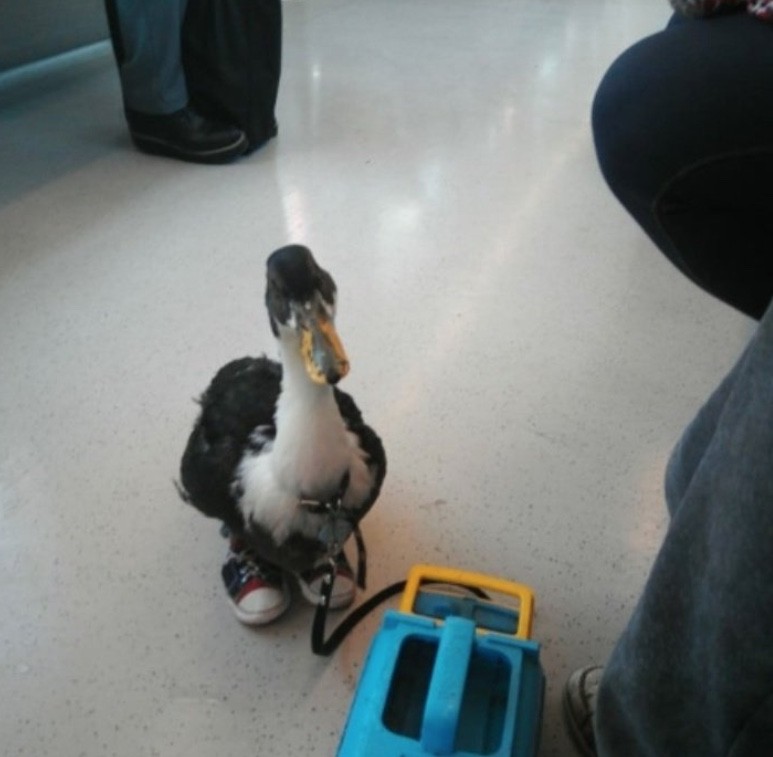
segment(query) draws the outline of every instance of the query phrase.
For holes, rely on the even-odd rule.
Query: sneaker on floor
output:
[[[336,565],[335,580],[329,606],[331,610],[342,609],[352,604],[356,594],[356,584],[353,570],[344,552],[340,551],[335,559]],[[306,600],[315,605],[319,603],[324,575],[327,573],[329,562],[326,560],[319,563],[309,570],[297,574],[298,581],[302,594]]]
[[[563,701],[565,717],[570,734],[577,748],[584,757],[596,757],[596,751],[594,727],[597,694],[603,672],[603,668],[599,666],[588,666],[574,672],[569,678],[564,689]]]
[[[259,559],[252,550],[246,549],[236,550],[232,548],[221,572],[230,603],[238,619],[243,623],[250,625],[264,625],[278,618],[288,609],[290,602],[290,595],[286,580],[281,570],[273,565]]]

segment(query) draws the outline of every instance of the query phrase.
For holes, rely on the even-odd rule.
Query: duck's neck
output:
[[[292,344],[288,345],[282,344],[280,348],[283,371],[282,382],[282,389],[278,403],[278,409],[298,408],[306,412],[313,413],[319,406],[333,402],[333,388],[327,384],[318,384],[312,381],[308,374],[299,350]],[[278,433],[281,433],[281,427],[278,423]]]
[[[342,473],[338,470],[345,461],[336,460],[346,429],[336,403],[332,386],[315,384],[307,374],[300,352],[291,345],[282,345],[283,378],[276,414],[276,437],[274,443],[274,459],[277,465],[276,472],[285,486],[297,488],[298,492],[312,497],[321,489],[326,490],[333,484],[337,484]]]

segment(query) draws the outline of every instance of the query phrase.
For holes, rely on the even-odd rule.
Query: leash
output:
[[[350,613],[346,617],[332,632],[329,637],[325,639],[325,631],[330,599],[334,583],[336,569],[335,564],[332,560],[323,578],[322,589],[319,602],[316,608],[311,631],[311,647],[314,654],[321,656],[329,656],[334,653],[343,641],[355,627],[377,607],[388,599],[401,593],[406,585],[406,581],[402,580],[386,587],[370,598]]]
[[[320,531],[319,539],[325,547],[327,562],[324,568],[320,597],[316,608],[311,631],[311,647],[314,654],[321,656],[330,656],[357,625],[377,607],[390,598],[403,592],[407,582],[403,580],[389,585],[370,598],[346,616],[326,639],[325,634],[328,613],[337,570],[336,559],[343,549],[343,545],[350,535],[354,536],[357,549],[356,584],[361,589],[366,589],[367,551],[359,526],[343,507],[343,499],[349,484],[349,472],[343,476],[335,495],[330,500],[316,500],[302,495],[299,505],[313,514],[327,516],[327,521]],[[486,593],[477,588],[463,587],[482,598],[487,599]]]
[[[311,631],[311,648],[313,653],[320,656],[331,656],[353,629],[376,608],[390,598],[403,592],[406,586],[406,579],[396,582],[385,587],[347,615],[331,633],[329,637],[325,638],[328,611],[335,580],[337,566],[334,555],[329,557],[323,578],[319,601],[316,608]],[[364,577],[366,564],[366,554],[364,541],[359,527],[355,525],[353,531],[357,545],[358,557],[357,583],[360,588],[365,589]],[[483,599],[489,598],[485,592],[478,588],[464,586],[463,588]],[[438,582],[426,582],[429,584]]]
[[[349,614],[333,632],[329,638],[325,639],[326,622],[337,569],[336,558],[343,549],[343,544],[350,534],[354,536],[357,549],[356,585],[361,589],[366,589],[367,552],[359,525],[351,519],[343,508],[343,498],[349,483],[349,472],[342,477],[336,496],[327,501],[301,497],[300,505],[311,513],[327,516],[327,522],[320,532],[320,539],[326,547],[327,561],[322,578],[322,585],[312,627],[311,640],[312,653],[322,656],[329,656],[336,650],[347,635],[377,606],[403,590],[406,582],[400,581],[385,588]]]

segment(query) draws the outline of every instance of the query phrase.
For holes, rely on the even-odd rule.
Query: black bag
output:
[[[255,150],[278,132],[274,113],[280,80],[282,24],[281,0],[189,0],[182,31],[182,56],[191,105],[203,115],[238,126],[247,136],[250,151]]]

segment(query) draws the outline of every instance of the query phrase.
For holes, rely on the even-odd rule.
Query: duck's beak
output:
[[[335,327],[332,317],[322,302],[313,302],[303,308],[297,315],[301,340],[301,352],[308,375],[317,384],[335,384],[347,375],[350,367],[348,359]]]

